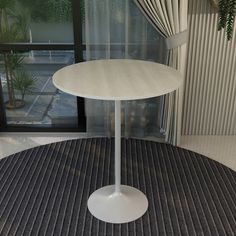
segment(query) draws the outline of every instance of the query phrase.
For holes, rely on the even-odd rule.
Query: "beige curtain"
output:
[[[146,17],[152,24],[166,39],[167,46],[169,49],[168,65],[177,69],[184,75],[185,71],[186,54],[187,28],[187,18],[188,0],[134,0],[141,10]],[[183,86],[176,91],[172,93],[165,96],[163,104],[164,105],[162,123],[162,129],[165,131],[166,141],[177,146],[180,142],[181,130],[182,114],[183,92]]]

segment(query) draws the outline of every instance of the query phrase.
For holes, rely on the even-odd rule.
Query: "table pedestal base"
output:
[[[148,201],[146,197],[142,192],[135,188],[129,186],[123,185],[120,186],[121,192],[116,194],[115,189],[115,185],[110,185],[101,188],[97,190],[91,194],[88,200],[88,208],[92,215],[101,220],[106,222],[113,223],[125,223],[133,221],[141,217],[146,211],[148,207]]]

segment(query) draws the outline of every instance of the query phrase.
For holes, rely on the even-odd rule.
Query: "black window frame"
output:
[[[73,50],[75,54],[75,63],[83,62],[83,51],[87,48],[82,42],[82,17],[80,9],[82,9],[82,0],[72,0],[72,21],[73,27],[74,43],[49,43],[51,44],[45,43],[8,43],[0,44],[0,52],[7,52],[11,51],[18,52],[33,50]],[[6,115],[4,104],[4,100],[2,90],[2,86],[0,82],[0,131],[18,132],[86,132],[86,126],[85,103],[85,99],[81,97],[77,97],[78,121],[78,126],[73,128],[53,127],[44,127],[24,126],[20,126],[8,125]]]

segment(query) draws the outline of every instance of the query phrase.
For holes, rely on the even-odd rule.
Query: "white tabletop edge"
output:
[[[55,86],[56,87],[62,91],[69,94],[76,96],[82,97],[99,100],[106,100],[111,101],[118,100],[122,101],[129,100],[137,100],[144,99],[161,96],[174,91],[183,83],[183,77],[181,73],[175,69],[159,63],[146,61],[137,60],[121,59],[112,59],[110,60],[99,60],[83,62],[67,66],[59,70],[54,74],[52,79]],[[118,96],[114,94],[110,95],[104,94],[99,94],[99,96],[95,95],[97,94],[92,94],[89,90],[89,93],[85,93],[81,91],[74,89],[68,89],[61,83],[62,79],[61,72],[72,69],[72,70],[77,66],[75,65],[81,66],[91,64],[89,65],[94,65],[98,63],[124,63],[122,62],[133,63],[144,63],[145,65],[149,64],[153,66],[158,66],[161,68],[167,68],[163,70],[169,71],[172,73],[176,73],[177,78],[178,82],[177,83],[178,85],[162,87],[162,90],[157,93],[151,92],[145,93],[143,94],[139,92],[137,96],[136,96],[134,92],[130,97],[129,94],[125,93],[125,95],[123,92],[122,96]],[[101,70],[102,73],[107,73],[106,70]],[[146,81],[141,83],[145,86]],[[152,77],[156,77],[155,73]],[[148,73],[147,76],[151,77]],[[131,71],[127,71],[128,74]],[[91,67],[89,72],[90,74],[91,69]],[[146,71],[143,72],[147,73]],[[77,78],[77,73],[76,76]]]
[[[175,91],[176,89],[169,90],[163,91],[164,92],[158,95],[154,94],[150,94],[147,96],[140,97],[142,96],[140,96],[136,98],[132,97],[113,97],[112,100],[109,96],[109,98],[105,97],[88,95],[80,93],[74,93],[70,91],[68,91],[64,88],[60,87],[62,86],[57,85],[55,80],[53,80],[53,82],[54,86],[63,92],[74,96],[86,98],[91,99],[98,100],[115,101],[121,101],[138,100],[152,98],[162,96]]]

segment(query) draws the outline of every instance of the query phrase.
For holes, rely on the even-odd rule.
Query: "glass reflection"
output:
[[[71,0],[48,0],[44,1],[34,0],[9,0],[7,1],[1,1],[0,8],[1,21],[0,28],[0,43],[4,43],[27,42],[34,43],[38,42],[51,43],[55,42],[68,43],[73,42],[72,16],[71,5],[72,5]]]
[[[77,102],[76,97],[63,93],[53,86],[52,75],[59,69],[74,62],[74,53],[71,51],[30,51],[28,52],[20,53],[8,52],[10,53],[1,54],[0,69],[0,75],[8,125],[32,126],[41,127],[77,127]]]

